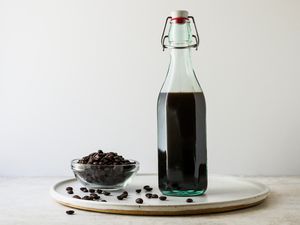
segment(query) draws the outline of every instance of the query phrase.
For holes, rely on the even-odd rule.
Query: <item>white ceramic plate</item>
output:
[[[136,176],[126,189],[129,194],[127,199],[120,201],[115,197],[123,191],[111,192],[111,196],[100,195],[102,199],[108,200],[105,202],[81,200],[73,198],[64,190],[68,186],[72,186],[76,195],[83,196],[87,194],[80,191],[81,184],[74,179],[63,180],[54,185],[50,191],[52,197],[58,202],[64,205],[75,208],[92,211],[123,214],[148,215],[175,215],[198,214],[204,213],[223,212],[253,206],[259,204],[268,196],[269,188],[261,183],[253,182],[239,177],[219,176],[210,176],[209,179],[208,189],[205,195],[201,196],[191,197],[194,201],[193,203],[186,203],[187,197],[174,197],[168,196],[166,201],[162,201],[158,199],[150,199],[146,198],[144,189],[139,195],[134,190],[141,189],[145,184],[150,185],[153,189],[152,193],[161,194],[157,187],[157,175],[145,174]],[[144,204],[138,204],[134,201],[139,197],[143,198]]]

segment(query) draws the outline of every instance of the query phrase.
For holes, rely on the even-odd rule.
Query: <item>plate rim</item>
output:
[[[173,205],[165,204],[161,205],[157,204],[147,205],[136,205],[129,203],[124,202],[120,203],[112,202],[100,202],[88,201],[84,202],[79,199],[75,199],[64,196],[60,194],[55,191],[58,186],[62,184],[67,182],[76,181],[76,178],[70,178],[62,180],[52,185],[50,189],[50,194],[53,199],[58,202],[62,204],[66,203],[71,204],[80,203],[78,207],[80,208],[80,205],[88,205],[98,210],[104,210],[113,207],[120,207],[125,208],[128,210],[151,210],[151,208],[159,208],[163,209],[170,208],[180,208],[179,211],[186,210],[182,208],[190,209],[196,207],[197,209],[205,207],[206,208],[210,208],[216,206],[221,207],[232,206],[242,204],[246,202],[248,203],[252,203],[260,201],[266,199],[270,193],[270,188],[264,184],[256,181],[249,180],[244,177],[239,176],[227,175],[212,174],[208,177],[224,178],[228,178],[255,185],[262,189],[262,191],[256,194],[245,197],[239,199],[223,201],[224,202],[196,202],[187,204]],[[141,173],[135,176],[155,176],[158,174],[153,173],[149,173],[145,174]]]

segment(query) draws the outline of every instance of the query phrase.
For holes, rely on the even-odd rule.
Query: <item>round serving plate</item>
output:
[[[167,196],[167,200],[163,201],[156,199],[149,199],[145,197],[145,191],[142,186],[149,185],[154,188],[151,193],[161,194],[157,187],[157,175],[149,174],[140,174],[133,178],[133,182],[124,189],[128,192],[128,198],[123,200],[118,200],[116,196],[121,194],[124,190],[112,192],[110,196],[100,195],[102,200],[103,198],[108,202],[101,202],[101,200],[92,201],[76,199],[66,192],[65,188],[69,186],[73,187],[74,195],[85,196],[87,193],[80,191],[81,184],[75,179],[62,180],[51,187],[50,194],[58,202],[66,206],[79,209],[98,212],[122,214],[141,215],[182,215],[195,214],[212,213],[230,211],[257,205],[265,200],[269,193],[269,188],[263,184],[251,181],[240,177],[222,176],[209,176],[208,190],[205,195],[192,197],[193,203],[186,203],[187,197],[179,197]],[[136,198],[142,198],[144,201],[142,205],[135,202]],[[139,194],[134,191],[137,189],[142,189],[142,192]]]

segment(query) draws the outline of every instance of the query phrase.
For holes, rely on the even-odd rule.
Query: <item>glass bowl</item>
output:
[[[71,167],[77,180],[85,186],[89,188],[93,188],[107,190],[118,190],[124,188],[128,185],[139,169],[139,162],[134,160],[128,160],[133,164],[113,165],[98,165],[86,164],[78,163],[79,159],[75,159],[71,161]]]

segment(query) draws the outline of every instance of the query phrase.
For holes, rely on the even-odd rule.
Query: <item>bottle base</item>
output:
[[[169,191],[169,190],[167,191],[161,191],[164,195],[171,196],[185,197],[188,196],[197,196],[202,195],[204,194],[206,190],[184,190],[186,191],[179,190],[175,190]]]

